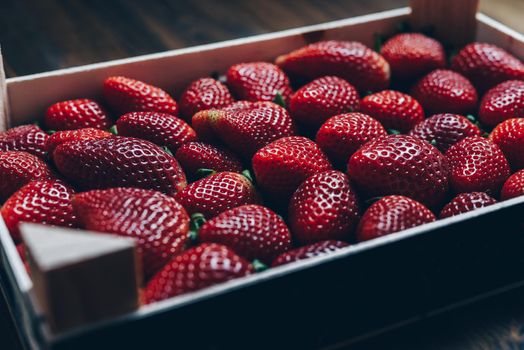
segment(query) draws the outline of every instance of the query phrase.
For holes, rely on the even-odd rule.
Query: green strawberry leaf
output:
[[[255,180],[251,172],[247,169],[244,170],[240,173],[249,180],[253,185],[255,184]]]
[[[383,43],[383,39],[384,39],[382,35],[378,33],[374,33],[374,47],[375,51],[380,53]]]
[[[174,157],[173,153],[171,151],[167,146],[163,146],[162,149],[168,154],[173,157]]]
[[[52,135],[58,131],[54,130],[48,130],[47,133],[48,135]]]
[[[254,269],[256,272],[260,272],[265,270],[268,269],[268,266],[259,260],[257,259],[256,259],[252,261],[252,265]]]
[[[118,132],[116,124],[112,126],[111,126],[108,131],[113,134],[116,135],[118,135]]]
[[[387,132],[388,134],[393,135],[397,135],[401,134],[400,131],[399,131],[395,129],[388,129]]]
[[[192,242],[196,242],[198,239],[198,232],[202,226],[206,221],[206,220],[203,214],[199,213],[195,213],[191,215],[190,220],[190,224],[189,237]]]
[[[196,175],[198,179],[201,179],[211,175],[216,174],[216,171],[212,169],[201,168],[196,171]]]
[[[277,92],[273,101],[274,103],[279,105],[284,108],[286,108],[286,104],[284,99],[280,92],[277,91]]]

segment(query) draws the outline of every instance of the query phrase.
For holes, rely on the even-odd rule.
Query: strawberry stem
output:
[[[196,175],[198,179],[201,179],[211,175],[216,174],[216,171],[212,169],[202,168],[201,168],[196,171]]]
[[[256,272],[260,272],[265,270],[269,268],[268,266],[259,260],[257,259],[256,259],[252,261],[252,265],[255,271]]]
[[[116,135],[118,135],[118,132],[117,127],[118,126],[114,125],[110,127],[108,131],[113,134]]]
[[[206,220],[203,214],[199,213],[195,213],[191,215],[190,220],[190,224],[189,237],[192,242],[195,242],[198,238],[198,232],[201,227],[206,221]]]
[[[281,107],[286,108],[286,104],[284,99],[280,92],[278,90],[277,92],[274,99],[273,100],[274,103],[281,106]]]
[[[253,184],[255,184],[255,182],[254,178],[252,174],[249,170],[246,169],[242,171],[241,174],[246,178]]]

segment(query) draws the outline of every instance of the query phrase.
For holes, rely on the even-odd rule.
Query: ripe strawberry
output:
[[[232,249],[241,256],[249,260],[259,259],[264,262],[269,263],[277,256],[291,248],[291,235],[288,228],[284,222],[279,216],[269,209],[259,205],[245,205],[225,211],[205,223],[200,229],[198,233],[199,242],[212,243],[217,243],[225,245]]]
[[[163,90],[157,87],[148,84],[144,82],[121,76],[114,76],[108,78],[104,81],[103,92],[104,97],[109,106],[119,115],[131,112],[140,111],[166,113],[177,116],[178,108],[176,101]]]
[[[424,111],[418,101],[406,94],[397,91],[389,90],[386,90],[364,97],[361,102],[361,112],[369,115],[377,120],[387,129],[394,129],[404,133],[408,132],[415,125],[424,119]]]
[[[348,240],[356,228],[360,214],[358,200],[354,190],[350,184],[349,179],[344,173],[333,170],[315,174],[304,181],[294,193],[290,201],[288,219],[293,237],[299,244],[307,244],[330,239],[337,240]]]
[[[349,113],[335,116],[330,118],[323,124],[317,133],[316,138],[316,142],[334,164],[340,167],[346,167],[349,159],[359,148],[367,142],[377,137],[387,135],[386,130],[378,121],[367,115],[362,113]]]
[[[356,235],[359,242],[368,240],[404,230],[427,223],[435,221],[436,219],[433,213],[426,207],[422,204],[410,198],[397,195],[392,195],[381,198],[370,206],[363,215],[358,227]]]
[[[160,146],[167,146],[173,153],[183,144],[187,142],[196,141],[197,137],[196,132],[187,124],[183,120],[169,114],[154,112],[131,112],[120,117],[117,121],[116,125],[119,135],[139,138],[150,141]]]
[[[509,177],[505,182],[502,188],[500,196],[500,200],[506,200],[524,195],[524,170],[520,170]]]
[[[265,62],[253,62],[251,63],[242,63],[231,66],[226,74],[227,84],[235,96],[240,100],[257,101],[273,101],[279,93],[286,102],[292,93],[292,90],[287,76],[280,68],[273,64]]]
[[[244,176],[240,174],[231,172],[220,172],[199,180],[190,184],[184,189],[175,195],[175,199],[184,206],[184,207],[190,214],[199,213],[203,214],[206,219],[210,219],[224,211],[246,204],[256,204],[260,201],[258,195],[252,183]]]
[[[38,223],[58,226],[75,227],[76,220],[71,201],[73,190],[62,182],[55,180],[36,180],[28,183],[12,195],[4,204],[0,210],[1,214],[10,233],[15,242],[20,242],[21,236],[18,227],[18,223],[25,222]]]
[[[124,188],[120,187],[103,190],[95,190],[75,195],[73,199],[73,206],[78,219],[79,227],[88,230],[135,238],[137,243],[137,250],[142,260],[142,265],[146,279],[150,277],[173,258],[184,250],[184,246],[188,242],[189,216],[183,207],[173,198],[156,191],[133,188]]]
[[[518,170],[524,168],[524,119],[520,118],[511,118],[513,119],[508,119],[496,126],[489,135],[489,139],[499,146],[512,168]]]
[[[59,131],[51,135],[47,140],[45,144],[45,148],[48,155],[52,157],[54,150],[60,145],[67,142],[83,140],[91,140],[109,137],[114,136],[111,133],[103,130],[92,128],[82,128],[84,129],[69,130]]]
[[[53,155],[55,164],[60,173],[82,189],[101,189],[113,187],[134,187],[157,190],[172,195],[186,187],[186,178],[176,159],[157,146],[145,140],[127,137],[109,137],[101,139],[76,141],[64,143],[56,148]]]
[[[479,111],[479,119],[481,122],[489,127],[494,127],[498,124],[510,118],[520,118],[524,117],[524,81],[511,80],[501,83],[490,90],[484,95],[481,101]]]
[[[437,69],[425,76],[416,83],[412,91],[412,95],[422,106],[427,114],[448,113],[466,114],[475,110],[478,100],[477,92],[469,80],[457,73],[449,70]]]
[[[451,65],[452,69],[466,76],[475,86],[481,92],[485,91],[490,88],[504,81],[512,79],[524,80],[524,63],[502,48],[490,44],[474,42],[464,47],[453,59]]]
[[[402,33],[394,36],[387,41],[381,48],[381,53],[391,67],[392,76],[397,79],[406,80],[412,80],[420,77],[435,69],[442,68],[446,66],[446,58],[443,46],[436,40],[419,33]]]
[[[490,140],[480,137],[467,137],[449,148],[446,154],[451,166],[450,181],[451,186],[455,193],[470,192],[487,192],[493,194],[497,194],[504,182],[510,176],[510,167],[503,153],[497,145]]]
[[[237,255],[230,249],[225,246],[217,244],[203,244],[192,248],[177,256],[157,273],[149,282],[144,291],[144,302],[147,304],[166,299],[189,292],[198,290],[236,278],[245,276],[253,272],[253,267],[245,260]]]
[[[202,78],[192,82],[182,94],[179,103],[181,117],[190,122],[192,116],[199,111],[208,109],[225,107],[234,102],[234,100],[226,86],[217,80],[210,78]]]
[[[409,133],[409,135],[417,137],[432,144],[442,152],[446,152],[452,145],[465,138],[471,136],[481,136],[481,130],[474,124],[465,117],[457,114],[443,113],[445,114],[436,114],[418,123]]]
[[[21,126],[15,127],[3,132],[0,132],[0,151],[22,151],[30,153],[43,158],[45,154],[45,144],[48,137],[48,134],[35,125],[23,125]]]
[[[307,125],[318,127],[329,118],[335,115],[359,110],[359,94],[353,86],[343,79],[333,76],[325,76],[317,79],[302,87],[292,95],[289,105],[289,110],[295,121]]]
[[[349,246],[349,244],[345,242],[341,241],[328,240],[326,241],[322,241],[298,248],[283,253],[274,260],[271,267],[274,267],[293,262],[319,256],[327,255],[331,253],[339,250],[345,247]]]
[[[370,90],[375,91],[383,90],[389,85],[390,73],[390,67],[386,60],[380,55],[359,42],[339,41],[332,40],[314,43],[277,58],[276,63],[285,71],[291,74],[306,78],[313,79],[323,76],[332,75],[345,79],[362,92]]]
[[[191,125],[197,135],[197,138],[202,141],[214,144],[220,143],[220,139],[213,129],[212,121],[221,113],[219,109],[209,109],[200,111],[194,114],[191,120]]]
[[[470,192],[468,193],[462,193],[453,198],[441,211],[439,217],[441,219],[453,216],[497,203],[497,201],[486,193],[484,192]]]
[[[72,130],[86,128],[108,129],[112,124],[110,117],[104,109],[96,101],[88,99],[76,99],[56,103],[49,107],[46,112],[44,120],[46,127],[53,130]]]
[[[261,149],[253,156],[252,163],[253,168],[258,185],[271,196],[280,199],[285,199],[289,198],[301,183],[306,179],[314,174],[332,169],[330,162],[318,146],[312,141],[304,137],[298,136],[291,136],[282,138],[269,144]]]
[[[431,207],[438,206],[446,196],[448,189],[448,183],[449,165],[447,159],[433,146],[417,138],[406,135],[389,135],[373,139],[364,145],[350,158],[348,166],[348,174],[355,185],[367,198],[395,194],[408,196]]]

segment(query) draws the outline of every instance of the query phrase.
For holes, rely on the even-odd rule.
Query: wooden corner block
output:
[[[88,323],[105,319],[137,309],[139,305],[138,289],[141,275],[135,252],[135,242],[131,239],[112,235],[32,224],[23,224],[20,229],[27,248],[35,295],[46,316],[53,331],[61,331]]]

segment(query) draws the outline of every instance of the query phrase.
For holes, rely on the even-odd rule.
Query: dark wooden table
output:
[[[349,17],[407,5],[407,0],[267,0],[235,1],[177,0],[152,1],[124,0],[0,0],[0,39],[7,76],[15,76],[178,48],[274,31]],[[524,349],[524,334],[520,325],[524,325],[524,290],[520,289],[433,318],[353,345],[350,349]],[[523,31],[521,17],[524,6],[520,0],[485,1],[481,3],[482,10]],[[19,349],[17,338],[3,297],[0,292],[0,350]]]

